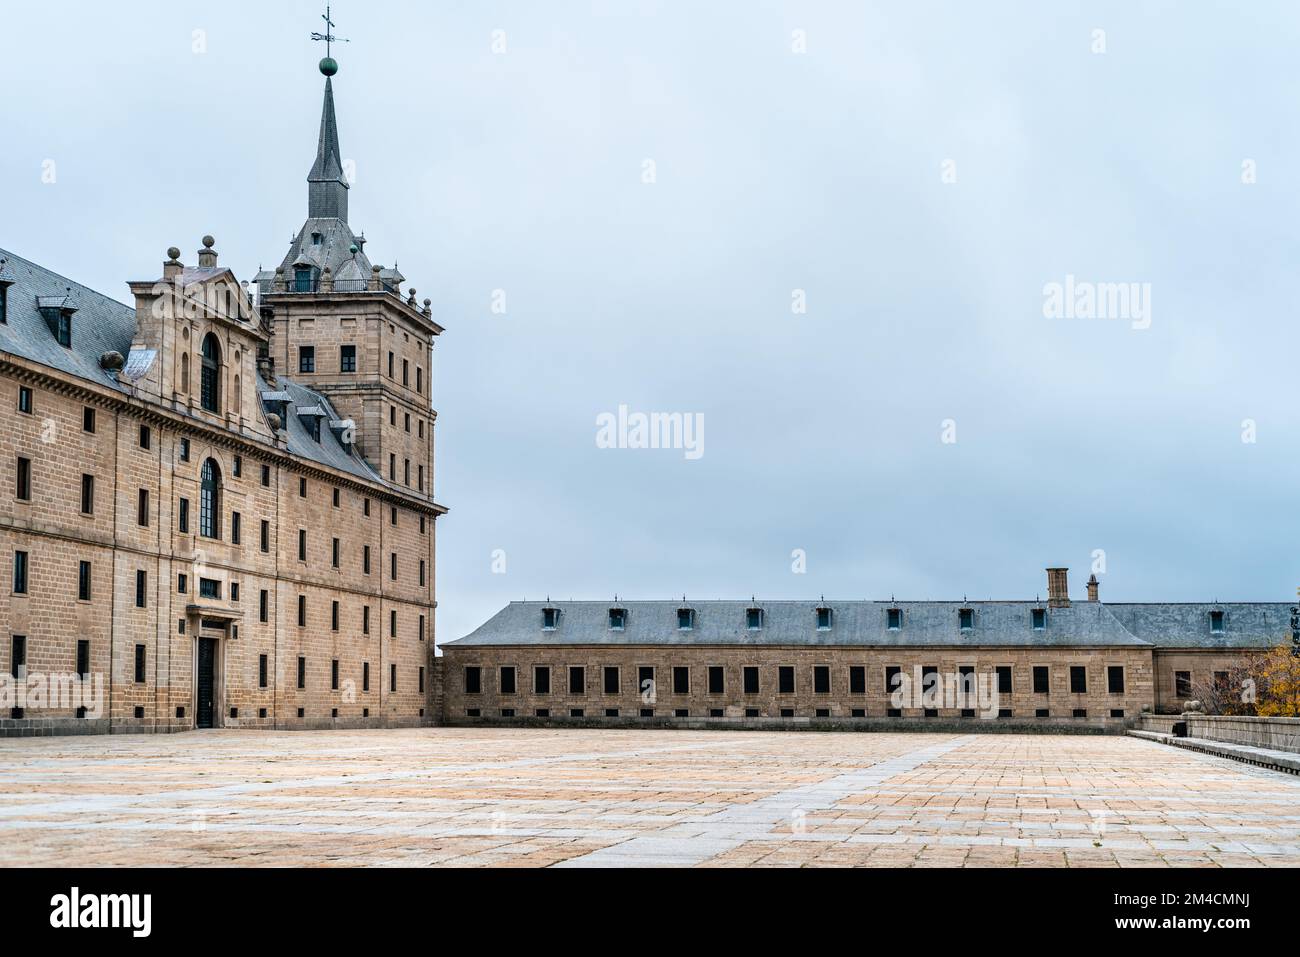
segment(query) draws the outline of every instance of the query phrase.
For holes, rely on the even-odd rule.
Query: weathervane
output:
[[[327,57],[321,61],[321,72],[328,76],[334,76],[338,71],[338,64],[332,57],[332,42],[348,43],[350,40],[337,37],[332,33],[335,25],[331,18],[331,9],[328,4],[326,12],[322,17],[326,25],[326,33],[313,32],[311,37],[313,41],[324,41],[327,45]]]

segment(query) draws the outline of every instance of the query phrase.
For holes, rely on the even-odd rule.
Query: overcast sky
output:
[[[438,499],[452,510],[438,525],[438,639],[460,638],[510,600],[525,598],[1029,598],[1045,593],[1045,566],[1069,565],[1077,598],[1098,550],[1104,550],[1103,600],[1291,600],[1297,584],[1297,280],[1300,10],[1290,3],[1202,3],[534,2],[337,2],[337,99],[343,155],[357,164],[350,213],[373,261],[398,265],[447,330],[434,351]],[[303,218],[320,112],[320,3],[47,2],[5,5],[0,36],[0,245],[120,299],[128,280],[155,277],[171,244],[191,262],[205,232],[241,278],[278,263]],[[705,453],[597,448],[597,416],[619,409],[702,415]],[[1149,284],[1149,328],[1124,320],[1044,317],[1044,286],[1078,281]],[[806,574],[791,569],[795,549],[806,553]]]

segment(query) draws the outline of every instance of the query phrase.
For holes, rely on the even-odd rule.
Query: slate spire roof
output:
[[[349,186],[344,175],[339,142],[338,130],[331,79],[327,78],[326,82],[317,154],[314,164],[308,176],[309,188],[309,218],[337,218],[346,223],[348,218],[348,194]]]

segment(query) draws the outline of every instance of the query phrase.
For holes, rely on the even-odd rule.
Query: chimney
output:
[[[1068,608],[1070,604],[1068,589],[1068,568],[1047,568],[1048,582],[1049,608]]]
[[[1087,584],[1088,598],[1089,603],[1099,603],[1099,581],[1094,573],[1090,578]]]
[[[183,263],[179,260],[180,254],[180,249],[176,247],[172,247],[167,250],[168,259],[164,264],[163,278],[167,281],[172,280],[182,272],[184,268]]]
[[[212,236],[208,235],[203,237],[202,243],[204,248],[198,252],[198,263],[201,268],[215,268],[218,264],[218,255],[214,248],[215,240]]]

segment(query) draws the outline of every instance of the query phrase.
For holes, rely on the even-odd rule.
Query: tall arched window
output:
[[[181,385],[180,392],[188,394],[190,390],[190,361],[189,352],[184,352],[181,358]]]
[[[213,458],[204,462],[201,474],[200,523],[200,536],[217,540],[220,536],[220,487],[221,475],[219,467]]]
[[[215,413],[220,413],[220,346],[214,334],[210,333],[204,338],[202,348],[201,404],[204,410]]]

